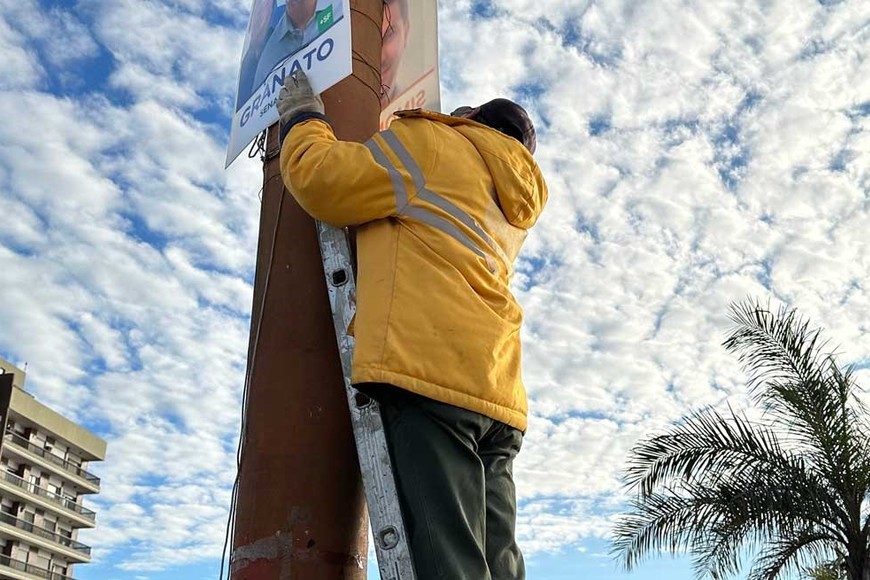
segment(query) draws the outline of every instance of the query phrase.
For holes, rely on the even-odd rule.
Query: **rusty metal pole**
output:
[[[367,521],[365,502],[314,222],[284,189],[279,170],[277,125],[268,131],[252,319],[245,431],[239,474],[231,569],[232,580],[365,580],[367,559]],[[323,94],[326,112],[339,139],[365,141],[378,129],[379,106],[382,0],[351,0],[354,74]]]

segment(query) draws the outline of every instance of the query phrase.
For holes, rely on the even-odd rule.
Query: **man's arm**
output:
[[[282,177],[287,188],[306,211],[317,219],[338,227],[359,224],[396,215],[398,211],[392,179],[403,179],[399,174],[392,175],[375,160],[372,151],[364,144],[337,140],[323,113],[322,100],[314,94],[306,77],[300,71],[295,80],[288,75],[279,96],[278,105],[282,123],[282,145],[280,163]]]

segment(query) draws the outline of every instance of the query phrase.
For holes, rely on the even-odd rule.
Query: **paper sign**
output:
[[[394,111],[421,108],[440,112],[440,92],[438,59],[437,0],[385,0],[382,28],[383,44],[381,63],[382,84],[386,87],[382,99],[381,129],[388,127]]]
[[[227,167],[261,131],[279,120],[275,102],[285,77],[299,70],[305,71],[316,93],[321,93],[352,73],[350,8],[348,0],[289,0],[278,2],[274,0],[253,0],[250,18],[241,60],[238,86],[226,161]]]

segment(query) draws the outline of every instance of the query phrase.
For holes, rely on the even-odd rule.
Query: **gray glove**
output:
[[[324,114],[324,105],[319,95],[315,94],[306,74],[300,70],[294,74],[285,76],[284,85],[278,95],[277,104],[281,125],[285,125],[298,115],[308,112]]]

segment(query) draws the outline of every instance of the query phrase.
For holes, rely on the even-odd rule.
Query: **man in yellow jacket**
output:
[[[281,173],[288,190],[312,217],[339,227],[357,225],[358,272],[353,383],[379,400],[418,579],[516,580],[525,578],[523,558],[515,540],[516,498],[511,469],[527,425],[527,402],[521,375],[520,329],[523,313],[509,287],[517,254],[547,201],[547,188],[534,157],[536,131],[523,108],[501,98],[476,108],[462,107],[451,116],[420,110],[400,112],[388,130],[378,133],[364,144],[336,140],[320,101],[302,72],[287,77],[277,102],[282,125]]]

